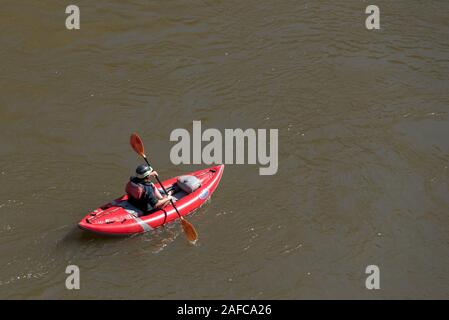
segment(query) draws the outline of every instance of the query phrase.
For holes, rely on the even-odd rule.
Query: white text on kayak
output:
[[[201,125],[201,121],[193,121],[192,138],[188,130],[181,128],[174,129],[170,135],[170,141],[174,141],[178,142],[171,148],[170,154],[170,158],[173,164],[177,165],[182,164],[223,164],[223,142],[224,144],[224,164],[245,164],[245,154],[247,155],[246,160],[246,164],[258,164],[265,166],[259,168],[259,175],[273,175],[277,173],[278,167],[278,129],[269,129],[269,141],[267,141],[267,129],[248,129],[244,130],[240,129],[224,129],[224,140],[220,130],[213,128],[209,128],[202,132]],[[203,149],[202,142],[208,142]],[[269,153],[266,152],[269,147]]]

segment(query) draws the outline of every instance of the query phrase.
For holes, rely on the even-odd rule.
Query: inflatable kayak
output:
[[[78,225],[82,229],[101,234],[120,235],[127,235],[146,232],[156,228],[179,218],[173,206],[169,205],[161,209],[157,209],[149,212],[143,212],[128,201],[128,195],[125,195],[97,209],[90,213],[81,220]],[[225,165],[220,165],[187,174],[198,178],[201,183],[200,187],[189,194],[177,185],[178,181],[177,177],[161,182],[168,192],[173,191],[172,197],[181,215],[184,216],[191,213],[205,203],[211,196],[217,187],[221,179]],[[160,184],[155,184],[156,187],[160,189]]]

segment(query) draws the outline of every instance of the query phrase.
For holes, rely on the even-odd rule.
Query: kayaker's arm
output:
[[[154,184],[153,187],[155,192],[155,196],[158,197],[156,198],[160,200],[164,198],[166,197],[164,196],[166,195],[162,196],[161,191],[157,188],[154,187]],[[158,177],[158,173],[154,170],[150,173],[150,176],[154,177]],[[171,192],[168,192],[168,195],[171,195]]]
[[[158,175],[157,171],[154,170],[150,172],[152,173],[149,174],[149,176],[155,177],[159,176]]]
[[[157,199],[160,200],[164,199],[168,196],[171,196],[173,192],[172,190],[170,191],[168,191],[168,195],[165,195],[165,191],[163,196],[160,190],[154,186],[154,184],[151,186],[153,187],[154,193]]]
[[[160,200],[164,198],[163,197],[158,189],[159,188],[156,188],[153,184],[153,187],[155,195],[159,201]]]
[[[155,205],[154,208],[162,208],[169,204],[170,204],[170,200],[173,198],[170,196],[166,197],[165,197],[159,200],[158,201]]]

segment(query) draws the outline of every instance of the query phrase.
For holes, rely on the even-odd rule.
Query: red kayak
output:
[[[143,212],[128,201],[128,195],[125,195],[101,207],[90,213],[81,220],[78,225],[82,229],[97,233],[115,235],[126,235],[147,232],[174,220],[179,218],[175,210],[172,205],[146,213]],[[201,186],[196,190],[191,193],[187,193],[179,188],[177,188],[177,176],[161,183],[168,191],[173,190],[173,201],[175,202],[180,214],[184,216],[191,213],[205,203],[211,196],[217,187],[221,179],[225,165],[219,165],[188,174],[197,177],[201,182]],[[160,184],[155,184],[156,188],[160,188]]]

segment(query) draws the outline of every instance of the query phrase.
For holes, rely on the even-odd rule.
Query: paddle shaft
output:
[[[162,188],[165,194],[168,196],[168,193],[160,180],[158,176],[155,176],[156,179],[159,184]],[[175,210],[180,218],[183,219],[183,218],[180,214],[177,208],[172,199],[170,199],[170,201]],[[151,166],[146,157],[145,155],[144,157],[143,157],[147,164],[151,167]]]

